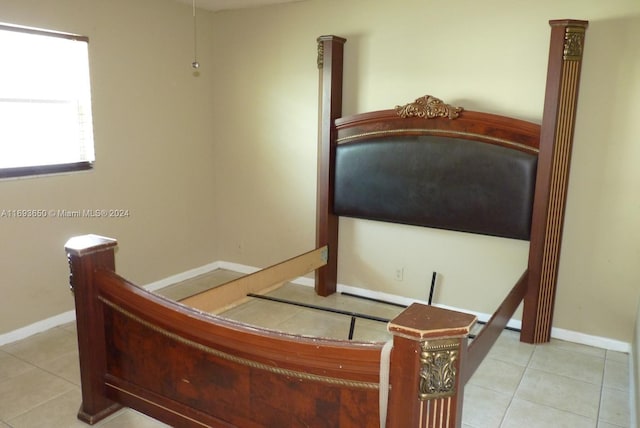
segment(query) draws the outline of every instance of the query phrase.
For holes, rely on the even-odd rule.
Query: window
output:
[[[95,159],[94,155],[88,53],[88,38],[70,34],[57,33],[43,30],[0,24],[0,177],[10,177],[87,169],[91,168]]]

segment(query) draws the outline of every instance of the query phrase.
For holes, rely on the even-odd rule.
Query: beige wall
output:
[[[570,18],[591,20],[587,36],[564,240],[555,321],[555,327],[630,342],[640,279],[640,170],[636,165],[640,158],[639,132],[640,94],[640,4],[635,0],[602,2],[598,0],[515,2],[510,0],[441,2],[409,0],[394,1],[372,0],[310,0],[291,5],[218,13],[215,30],[219,65],[216,86],[217,188],[220,228],[217,233],[222,259],[263,266],[314,246],[317,74],[315,66],[315,38],[322,33],[346,36],[344,113],[389,108],[428,93],[468,108],[510,115],[537,122],[541,120],[550,19]],[[343,220],[339,282],[425,299],[432,270],[441,273],[436,302],[489,313],[526,265],[527,247],[521,242],[349,220]],[[395,268],[405,267],[404,281],[394,280]]]
[[[564,243],[561,262],[555,327],[631,342],[640,276],[640,170],[635,165],[639,159],[640,107],[640,4],[635,0],[581,0],[522,2],[509,0],[438,2],[419,0],[313,0],[258,9],[199,14],[201,76],[191,76],[191,7],[167,0],[52,1],[44,0],[0,0],[1,21],[81,33],[90,36],[97,165],[91,173],[0,182],[1,208],[130,208],[132,216],[125,220],[0,220],[2,283],[0,306],[0,334],[72,308],[62,244],[72,235],[93,232],[115,237],[121,242],[117,260],[121,273],[144,284],[218,259],[262,267],[314,247],[317,100],[316,37],[324,33],[346,36],[344,113],[389,108],[429,93],[470,109],[490,111],[539,122],[542,108],[550,18],[589,19]],[[432,270],[441,273],[436,302],[488,313],[525,266],[527,248],[522,242],[344,219],[339,282],[425,299]],[[404,281],[393,279],[397,267],[404,268]]]
[[[216,245],[213,236],[216,203],[213,188],[213,139],[211,83],[212,52],[201,52],[202,73],[199,78],[192,75],[192,15],[190,6],[167,0],[115,0],[101,1],[69,0],[0,0],[0,21],[89,35],[95,141],[97,161],[93,172],[16,180],[0,180],[0,209],[46,209],[121,208],[131,210],[127,219],[0,219],[0,272],[0,334],[73,309],[72,296],[68,289],[68,268],[63,247],[68,238],[76,234],[95,233],[117,238],[120,243],[117,259],[118,268],[126,276],[143,284],[217,260]],[[201,14],[203,44],[209,44],[212,14]]]

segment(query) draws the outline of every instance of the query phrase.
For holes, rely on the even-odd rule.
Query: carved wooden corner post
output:
[[[576,111],[585,34],[589,22],[572,20],[550,21],[551,29],[547,83],[541,131],[535,201],[532,214],[531,243],[529,257],[529,283],[524,303],[522,340],[531,343],[542,343],[550,340],[564,218],[569,169],[574,132]]]
[[[345,39],[335,36],[320,36],[318,40],[318,57],[317,61],[320,72],[319,104],[318,161],[317,196],[316,249],[328,245],[328,261],[326,266],[316,270],[315,279],[315,287],[317,295],[326,296],[335,292],[337,283],[338,217],[333,214],[333,192],[334,180],[330,173],[335,162],[335,120],[342,115],[343,57]]]
[[[387,428],[452,428],[461,426],[462,405],[464,385],[462,377],[462,369],[466,356],[468,335],[477,318],[472,315],[420,304],[413,304],[388,324],[388,329],[393,335],[393,348],[391,356],[390,382],[391,386],[389,397]]]
[[[114,403],[104,396],[104,382],[103,378],[106,371],[104,325],[103,312],[99,310],[98,291],[94,279],[94,273],[98,268],[115,269],[114,251],[118,244],[115,240],[94,235],[85,235],[72,238],[66,243],[65,247],[71,271],[70,280],[71,289],[74,293],[82,391],[82,404],[78,413],[78,418],[86,423],[93,424],[108,416],[122,407]]]

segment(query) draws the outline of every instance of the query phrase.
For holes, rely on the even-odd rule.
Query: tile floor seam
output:
[[[39,368],[30,363],[27,363],[30,367],[24,371],[19,373],[18,374],[14,376],[10,376],[3,379],[0,379],[0,385],[6,382],[7,382],[11,381],[15,379],[15,377],[22,375],[29,372],[33,370],[38,370]]]
[[[530,354],[526,365],[525,365],[517,385],[512,394],[511,395],[509,402],[503,415],[500,423],[499,427],[503,427],[507,420],[507,416],[515,398],[518,390],[521,386],[526,372],[529,367],[535,351],[535,347],[534,349]]]
[[[602,384],[604,388],[612,389],[618,391],[630,393],[629,387],[627,386],[626,388],[621,386],[615,385],[611,385],[606,383],[606,372],[603,378]],[[631,379],[631,375],[626,376],[630,379]],[[606,370],[606,365],[605,367],[605,372]]]
[[[1,351],[4,352],[8,355],[22,362],[37,368],[41,368],[42,367],[38,366],[39,362],[30,361],[30,360],[24,358],[17,354],[14,354],[10,352],[6,351]],[[62,353],[53,358],[54,359],[60,358],[68,355],[78,351],[78,349],[77,348],[72,351]],[[24,340],[28,340],[28,338],[26,339],[22,339]]]
[[[524,371],[517,388],[512,396],[508,407],[501,424],[501,428],[506,421],[506,417],[521,385],[526,373],[529,369],[538,370],[544,373],[564,378],[564,379],[575,380],[594,385],[598,385],[598,384],[555,373],[531,366],[535,352],[540,345],[535,345],[534,349],[531,353]],[[600,412],[602,405],[604,386],[604,377],[605,365],[603,365],[601,378],[601,382],[599,385],[599,392],[598,407],[595,420],[596,427],[600,421]],[[564,412],[583,417],[587,417],[588,419],[593,420],[587,416],[583,415],[550,405],[545,404],[543,405],[562,412]],[[520,400],[535,404],[540,404],[533,401],[522,398],[517,398]],[[568,350],[568,352],[584,355],[584,353]],[[606,353],[603,360],[606,364]]]
[[[81,386],[68,379],[62,376],[47,369],[34,364],[34,367],[39,370],[43,371],[53,376],[66,382],[75,387]]]
[[[602,407],[604,403],[605,381],[605,380],[607,376],[607,356],[608,352],[606,352],[605,355],[605,362],[604,367],[602,371],[602,382],[600,385],[600,401],[598,407],[598,422],[600,422],[600,415],[602,412]],[[608,421],[602,421],[612,425],[616,425]],[[609,367],[610,371],[611,367]],[[616,388],[611,388],[614,389]]]
[[[78,385],[69,380],[62,376],[38,364],[41,364],[26,360],[15,355],[10,355],[13,357],[21,361],[30,366],[29,370],[40,370],[45,372],[70,384],[75,387],[78,387]],[[78,351],[77,350],[70,352],[61,354],[52,359],[53,360],[66,357]],[[8,377],[4,379],[0,379],[0,384],[7,381],[13,379],[13,377]]]
[[[69,391],[65,391],[63,392],[49,396],[49,398],[39,403],[20,413],[11,417],[6,423],[10,424],[9,423],[9,422],[18,418],[36,409],[41,406],[42,406],[59,397],[67,393]],[[76,386],[74,385],[74,387],[78,387]]]
[[[555,410],[559,412],[570,414],[576,416],[596,422],[596,425],[600,421],[599,418],[593,418],[583,414],[578,413],[565,409],[551,405],[547,404],[541,404],[534,401],[528,400],[529,399],[519,397],[518,400],[524,401],[538,406],[550,408]],[[598,408],[601,407],[599,403]],[[516,398],[515,396],[512,398]]]
[[[596,414],[596,422],[599,423],[601,418],[600,417],[603,404],[604,396],[604,386],[602,383],[600,386],[600,395],[598,403],[598,408]]]
[[[598,400],[598,408],[596,414],[598,417],[595,421],[599,421],[599,416],[603,395],[603,385],[589,382],[563,375],[551,372],[549,372],[536,368],[531,367],[527,367],[526,371],[530,369],[542,372],[546,374],[561,378],[575,382],[581,382],[589,385],[598,386],[599,391]],[[576,413],[572,411],[546,404],[537,403],[554,409],[592,419],[592,418],[587,415]],[[529,402],[536,403],[530,400],[527,400],[521,397],[517,398]],[[517,390],[514,394],[514,398],[517,394]]]
[[[510,398],[509,401],[508,405],[507,405],[505,410],[500,421],[499,428],[503,427],[506,422],[507,416],[512,405],[515,396],[515,392]]]
[[[570,376],[547,370],[543,368],[526,366],[525,371],[529,369],[538,371],[548,375],[551,375],[559,377],[565,379],[586,383],[586,384],[598,386],[603,387],[602,383],[593,382],[586,380]]]
[[[600,396],[599,403],[596,415],[597,415],[596,421],[597,425],[600,421],[600,416],[603,404],[604,396],[604,385],[606,374],[607,369],[607,365],[606,363],[607,361],[606,356],[607,358],[607,354],[605,351],[604,363],[601,380],[600,387]]]

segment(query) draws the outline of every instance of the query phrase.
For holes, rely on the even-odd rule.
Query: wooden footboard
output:
[[[128,282],[114,272],[115,240],[91,235],[71,239],[66,246],[71,269],[71,284],[75,298],[83,400],[78,417],[91,425],[126,405],[174,426],[253,427],[293,426],[334,427],[386,426],[391,427],[459,427],[463,389],[462,376],[468,332],[476,320],[474,316],[418,304],[412,305],[388,325],[394,336],[392,344],[342,341],[285,334],[246,325],[215,316],[151,293]],[[459,417],[442,420],[442,408]]]

